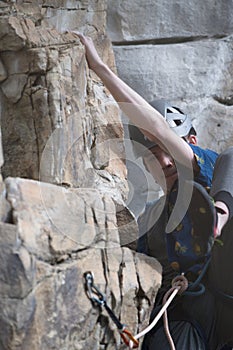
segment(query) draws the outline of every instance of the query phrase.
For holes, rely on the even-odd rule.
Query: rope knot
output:
[[[172,281],[172,287],[176,287],[175,288],[179,287],[179,291],[178,294],[180,295],[188,288],[189,284],[187,278],[183,275],[178,275],[180,276],[176,276]]]

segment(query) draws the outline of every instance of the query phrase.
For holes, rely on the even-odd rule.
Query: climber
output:
[[[195,220],[195,207],[198,203],[195,198],[200,199],[208,216],[212,232],[207,232],[210,238],[222,238],[223,244],[219,250],[215,245],[212,249],[214,257],[211,262],[208,274],[205,278],[206,287],[205,292],[194,299],[184,296],[179,297],[169,311],[169,316],[172,332],[178,349],[220,349],[226,344],[232,342],[233,326],[229,321],[231,316],[229,309],[225,310],[225,298],[227,298],[232,309],[232,300],[228,294],[233,293],[233,285],[229,288],[229,278],[224,276],[221,259],[225,252],[230,259],[231,255],[225,249],[233,246],[233,240],[230,236],[229,228],[232,224],[233,200],[232,178],[233,164],[233,150],[229,149],[217,158],[216,152],[203,150],[196,145],[196,136],[194,132],[180,133],[183,125],[190,124],[188,117],[173,106],[166,106],[160,114],[159,108],[148,103],[118,77],[103,63],[98,54],[91,39],[86,37],[79,33],[73,32],[85,46],[88,65],[100,78],[118,103],[122,110],[142,134],[144,140],[153,143],[149,146],[143,144],[144,149],[148,148],[150,152],[143,154],[143,160],[146,167],[163,188],[168,206],[164,206],[161,214],[155,223],[156,211],[161,202],[147,206],[146,210],[139,220],[139,226],[144,236],[139,239],[139,250],[155,257],[163,264],[163,285],[156,299],[154,313],[159,305],[164,289],[170,287],[166,284],[171,282],[171,277],[176,274],[177,270],[189,273],[191,277],[198,274],[210,252],[202,252],[202,261],[198,262],[197,254],[191,240],[184,248],[179,241],[178,226],[172,228],[172,240],[168,245],[168,255],[166,244],[166,230],[167,216],[172,217],[173,207],[176,203],[183,185],[192,183],[195,189],[191,198],[191,209],[181,218],[182,230],[185,240],[190,239],[192,231],[192,220]],[[158,342],[163,350],[168,348],[167,341],[163,333],[163,329],[160,324],[145,337],[143,349],[153,349]],[[207,194],[194,184],[198,182],[205,187],[211,187],[211,194],[215,200],[215,205],[213,206]],[[221,286],[215,277],[215,269],[222,280]],[[225,248],[224,241],[228,239],[229,246]],[[194,264],[190,263],[190,257],[194,257]],[[199,218],[195,223],[195,231],[197,227]],[[186,247],[189,254],[185,256]],[[214,177],[212,182],[214,166],[215,168]],[[222,264],[229,269],[227,263]],[[208,247],[210,242],[204,242]],[[221,300],[217,295],[221,293]],[[149,224],[149,229],[144,227]]]
[[[203,268],[200,264],[200,251],[198,248],[197,257],[192,249],[194,241],[187,238],[194,236],[193,232],[197,228],[203,237],[208,229],[211,220],[211,216],[205,219],[200,214],[197,219],[195,229],[189,227],[187,215],[177,229],[166,235],[166,242],[163,237],[166,231],[166,219],[176,196],[177,187],[171,184],[169,189],[169,183],[165,184],[159,167],[164,152],[158,150],[158,146],[146,139],[139,129],[129,124],[129,131],[130,137],[133,142],[133,147],[136,157],[142,157],[145,166],[152,174],[160,185],[167,191],[166,196],[157,201],[148,204],[138,220],[140,236],[138,247],[139,251],[155,257],[160,261],[163,267],[163,284],[157,296],[154,309],[152,313],[151,320],[159,309],[163,296],[168,289],[174,276],[173,269],[177,269],[183,264],[182,268],[190,278],[199,273],[198,269]],[[219,344],[232,341],[232,333],[231,310],[226,313],[225,307],[227,296],[216,307],[216,301],[213,293],[208,288],[222,289],[220,282],[215,286],[209,282],[205,275],[205,282],[207,286],[205,293],[196,300],[189,297],[182,297],[170,311],[169,318],[172,331],[178,349],[190,348],[195,349],[221,349]],[[222,203],[227,203],[229,207],[228,214],[231,219],[232,215],[231,177],[222,176],[222,182],[217,175],[222,168],[225,173],[231,174],[233,170],[233,149],[231,148],[221,154],[218,158],[215,152],[208,150],[203,150],[197,146],[197,136],[189,118],[178,109],[165,101],[154,101],[150,104],[161,112],[175,132],[187,141],[195,154],[200,170],[193,178],[204,186],[211,187],[213,166],[216,162],[214,177],[211,193],[215,199],[216,213],[218,217],[215,235],[220,237],[222,228],[225,236],[227,235],[223,228],[226,218]],[[228,277],[221,275],[220,265],[224,260],[230,274],[229,264],[223,259],[224,251],[216,245],[213,250],[215,258],[210,267],[209,280],[216,280],[213,275],[217,272],[223,280],[223,284],[228,287],[228,293],[233,292],[233,281],[229,284]],[[163,331],[161,321],[145,338],[142,350],[153,349],[158,342],[163,349],[168,349],[168,343]],[[195,206],[208,209],[208,193],[200,190],[199,185]],[[187,261],[190,256],[193,262],[187,267]],[[159,161],[156,167],[153,156],[156,156]],[[232,249],[233,243],[231,242],[226,249]],[[214,333],[215,327],[222,331]],[[144,150],[149,148],[151,153]],[[192,229],[192,236],[188,231]],[[232,256],[229,251],[228,257]],[[190,248],[187,243],[191,243]],[[227,350],[226,345],[223,349]],[[170,165],[170,174],[172,168]]]

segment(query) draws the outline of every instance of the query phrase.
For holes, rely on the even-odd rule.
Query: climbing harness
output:
[[[137,348],[139,344],[138,340],[136,340],[132,334],[126,327],[126,325],[122,324],[114,313],[111,309],[107,304],[105,295],[100,291],[94,283],[94,277],[92,271],[88,271],[84,273],[84,275],[86,292],[88,297],[95,305],[102,306],[105,308],[109,316],[115,324],[116,325],[122,339],[126,345],[132,344],[130,348]]]
[[[150,331],[157,323],[163,315],[164,328],[171,350],[175,350],[175,346],[170,333],[168,323],[167,313],[167,309],[177,294],[181,295],[181,294],[194,296],[198,296],[204,293],[205,289],[203,285],[200,283],[209,265],[210,258],[206,263],[201,273],[198,277],[195,282],[189,283],[186,277],[182,274],[175,277],[172,281],[172,287],[164,294],[162,306],[160,310],[151,323],[143,330],[139,333],[133,336],[131,332],[127,330],[125,325],[121,323],[114,313],[107,304],[106,299],[102,292],[98,289],[94,283],[94,278],[92,272],[90,271],[84,273],[85,283],[85,287],[88,298],[96,305],[100,306],[104,306],[108,314],[117,327],[123,341],[130,349],[136,348],[140,345],[138,339],[142,337]]]

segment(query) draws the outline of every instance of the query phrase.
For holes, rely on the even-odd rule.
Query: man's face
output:
[[[177,171],[174,160],[171,156],[158,146],[153,146],[150,150],[147,155],[143,157],[143,162],[147,169],[151,174],[157,183],[161,186],[165,193],[170,191],[178,177]]]

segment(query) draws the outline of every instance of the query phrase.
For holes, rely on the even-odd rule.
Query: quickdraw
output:
[[[136,348],[139,346],[139,342],[126,327],[126,325],[122,324],[114,313],[107,304],[105,295],[102,293],[94,283],[94,277],[92,271],[88,271],[84,273],[85,285],[86,292],[88,297],[92,302],[95,305],[97,305],[101,307],[103,306],[106,310],[109,316],[117,327],[118,330],[122,339],[127,346],[130,346],[133,342],[133,346],[130,348]]]
[[[210,259],[209,259],[204,266],[203,270],[194,283],[189,283],[186,277],[182,274],[176,277],[172,282],[172,286],[167,292],[164,296],[163,301],[162,307],[151,323],[143,330],[139,334],[134,335],[128,330],[124,324],[122,324],[107,304],[105,296],[99,290],[94,283],[93,273],[89,271],[84,274],[86,291],[88,297],[95,305],[104,306],[110,317],[116,325],[123,341],[131,349],[136,348],[140,345],[138,339],[142,337],[150,331],[155,326],[159,319],[163,316],[164,322],[164,328],[171,350],[175,350],[175,346],[170,333],[168,324],[167,315],[167,309],[170,304],[173,300],[177,294],[185,294],[193,296],[198,296],[205,292],[204,286],[200,283],[208,267]]]

